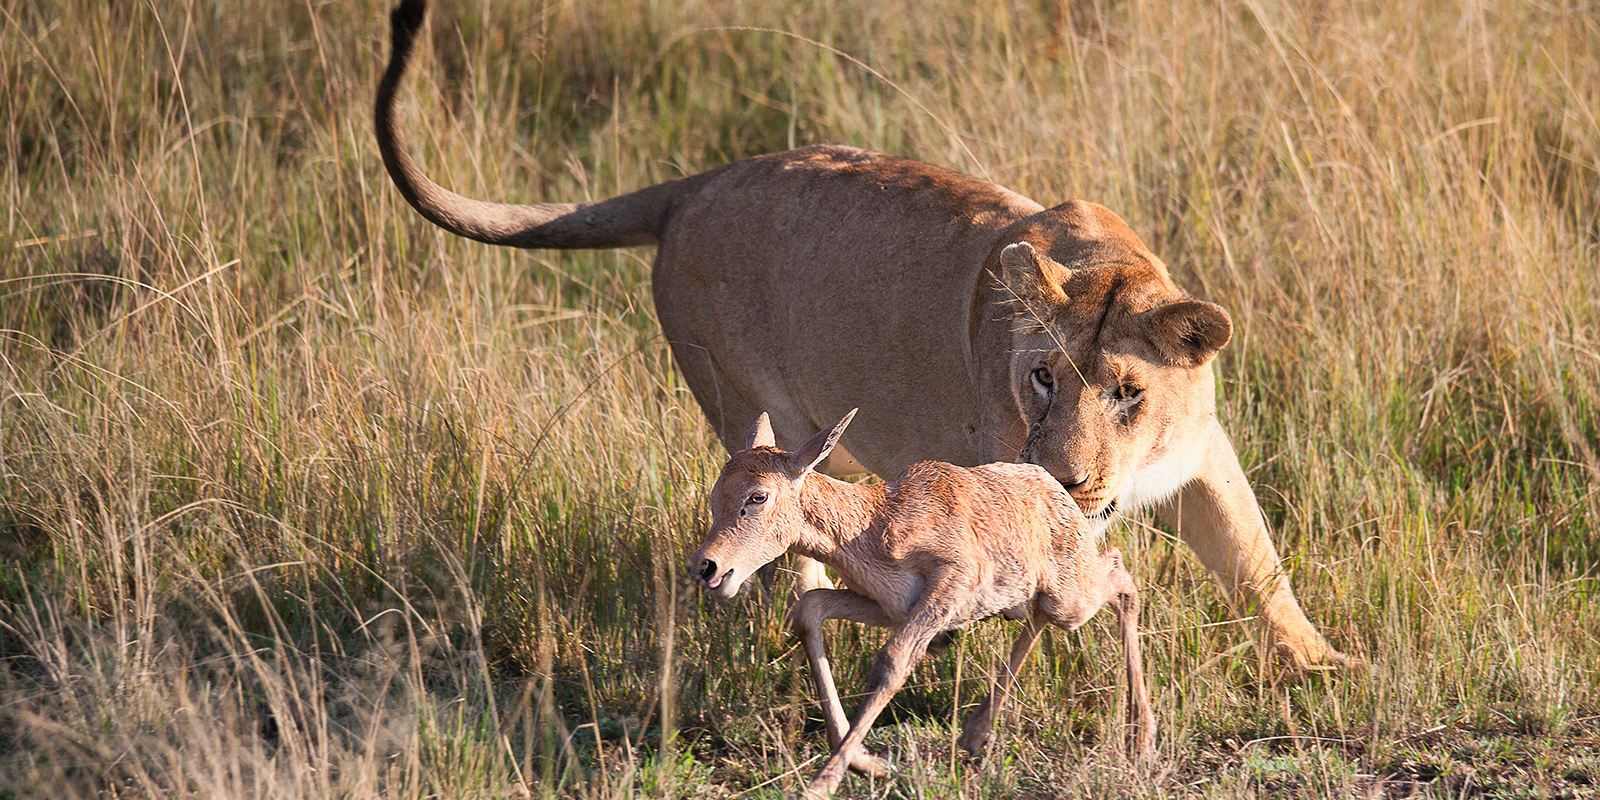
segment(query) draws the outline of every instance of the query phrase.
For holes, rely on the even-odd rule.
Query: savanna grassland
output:
[[[0,0],[0,797],[780,797],[815,769],[826,745],[811,683],[784,625],[785,592],[721,607],[700,601],[680,562],[707,525],[704,494],[724,456],[667,355],[649,299],[650,250],[566,253],[493,249],[446,236],[406,207],[380,167],[368,110],[387,51],[385,2]],[[1256,654],[1248,609],[1231,608],[1189,552],[1148,518],[1112,530],[1146,589],[1145,642],[1162,736],[1157,767],[1139,774],[1118,753],[1119,655],[1106,621],[1045,639],[986,758],[956,756],[953,721],[979,697],[1013,626],[988,622],[921,667],[868,742],[898,767],[890,782],[846,781],[852,796],[1595,796],[1600,782],[1600,8],[1589,2],[1294,3],[1119,0],[989,2],[437,1],[402,99],[417,157],[443,183],[469,195],[513,201],[594,199],[755,154],[823,141],[873,147],[985,176],[1048,204],[1080,196],[1115,208],[1169,264],[1178,285],[1231,311],[1236,337],[1216,363],[1223,414],[1313,620],[1364,669],[1285,681]],[[838,624],[832,639],[842,689],[859,687],[881,634]]]

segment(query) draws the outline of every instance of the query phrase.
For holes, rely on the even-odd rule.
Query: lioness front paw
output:
[[[1278,661],[1290,672],[1301,675],[1317,672],[1334,672],[1348,669],[1359,664],[1349,656],[1331,647],[1321,636],[1317,635],[1308,639],[1303,637],[1297,641],[1292,641],[1285,638],[1278,638],[1272,650]]]

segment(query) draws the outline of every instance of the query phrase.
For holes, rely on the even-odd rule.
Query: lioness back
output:
[[[760,410],[768,411],[777,431],[806,431],[856,405],[876,432],[866,452],[849,451],[881,474],[891,474],[932,451],[955,463],[978,464],[983,450],[974,430],[949,426],[951,406],[966,407],[962,418],[972,417],[976,391],[969,357],[969,317],[988,250],[999,230],[1041,206],[990,182],[903,158],[846,147],[818,146],[753,158],[711,171],[705,183],[668,216],[653,280],[661,326],[713,426],[725,443],[733,443]],[[904,402],[906,387],[930,387],[938,394],[915,404]],[[807,398],[829,398],[825,408]]]

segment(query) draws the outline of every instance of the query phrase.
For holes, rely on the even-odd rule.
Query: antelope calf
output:
[[[805,791],[811,798],[832,795],[849,767],[873,775],[887,774],[882,762],[866,754],[862,742],[872,724],[938,634],[996,615],[1027,622],[989,696],[967,720],[958,744],[974,754],[984,746],[1015,675],[1047,624],[1075,631],[1109,603],[1116,609],[1127,659],[1129,742],[1142,759],[1154,748],[1155,724],[1145,683],[1137,627],[1139,593],[1116,548],[1099,551],[1088,523],[1074,501],[1049,473],[1036,465],[998,463],[968,469],[941,462],[915,463],[890,484],[854,485],[812,471],[828,455],[855,414],[854,409],[828,431],[821,431],[792,453],[777,449],[767,415],[762,413],[749,434],[746,448],[731,457],[711,490],[712,527],[704,543],[689,556],[689,567],[713,596],[732,598],[751,574],[787,551],[833,566],[848,589],[813,589],[799,599],[792,617],[819,687],[832,754]],[[821,623],[831,618],[896,629],[879,653],[870,674],[868,693],[853,723],[847,724],[821,638]]]

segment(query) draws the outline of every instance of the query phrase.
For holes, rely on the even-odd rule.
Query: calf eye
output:
[[[750,506],[757,505],[765,503],[768,498],[768,493],[763,490],[759,490],[753,492],[748,496],[744,505],[739,509],[739,516],[744,517],[748,515],[750,511]]]
[[[1113,395],[1114,399],[1121,403],[1128,404],[1133,404],[1141,401],[1145,390],[1139,388],[1123,385],[1119,385]]]

